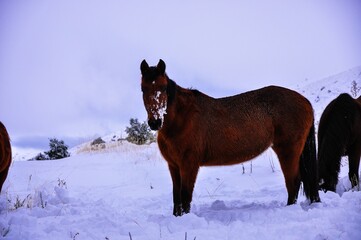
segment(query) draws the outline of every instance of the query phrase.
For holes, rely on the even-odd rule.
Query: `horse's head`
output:
[[[167,92],[168,82],[168,78],[165,73],[165,69],[166,67],[164,61],[160,59],[157,66],[150,67],[144,59],[140,66],[142,77],[141,85],[141,89],[143,93],[143,99],[144,103],[148,116],[148,124],[152,130],[158,130],[162,127],[164,119],[164,115],[167,114],[167,108],[168,96]]]

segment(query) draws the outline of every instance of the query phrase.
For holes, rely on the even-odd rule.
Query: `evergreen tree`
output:
[[[65,145],[63,140],[59,140],[55,138],[49,139],[50,143],[49,144],[50,150],[46,152],[44,152],[46,156],[47,154],[51,160],[65,158],[70,156],[69,152],[68,151],[68,147],[69,146]]]
[[[129,135],[126,139],[127,141],[140,145],[151,142],[155,142],[155,137],[151,130],[146,122],[140,123],[137,118],[131,118],[130,121],[130,127],[126,127],[126,128],[125,132]]]
[[[352,80],[351,87],[351,93],[354,98],[357,98],[358,94],[361,89],[361,87],[358,86],[358,83],[354,80],[353,82]]]

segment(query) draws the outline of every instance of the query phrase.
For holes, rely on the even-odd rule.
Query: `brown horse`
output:
[[[320,188],[326,191],[336,191],[336,186],[338,182],[338,177],[340,169],[341,157],[347,155],[349,162],[349,178],[353,188],[359,184],[359,175],[358,171],[360,162],[361,150],[361,97],[354,99],[349,95],[345,93],[340,95],[327,106],[321,116],[318,131],[318,152],[319,166]]]
[[[270,147],[275,151],[279,159],[284,176],[288,193],[288,199],[287,204],[294,204],[297,200],[301,180],[303,183],[306,196],[312,202],[320,201],[318,193],[318,183],[313,109],[309,101],[299,94],[295,92],[284,88],[272,86],[230,97],[216,99],[208,96],[196,90],[185,89],[179,86],[166,75],[164,61],[160,60],[157,66],[151,68],[144,59],[141,64],[142,81],[141,85],[144,103],[148,116],[148,124],[152,130],[158,130],[158,144],[161,152],[168,164],[173,183],[173,201],[174,205],[173,214],[179,216],[190,211],[190,205],[197,174],[200,166],[230,165],[244,162],[257,156]]]
[[[12,154],[11,150],[10,139],[7,131],[4,125],[0,121],[0,192],[1,192],[4,181],[5,182],[11,162],[12,158]]]

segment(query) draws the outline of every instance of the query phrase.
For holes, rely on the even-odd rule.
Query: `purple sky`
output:
[[[162,1],[87,1],[8,1],[0,1],[0,119],[7,127],[15,146],[47,147],[48,137],[58,137],[69,141],[69,146],[77,142],[79,138],[88,139],[124,129],[131,117],[136,117],[142,121],[146,118],[141,96],[139,63],[145,58],[150,65],[155,65],[161,57],[166,62],[168,75],[183,87],[192,87],[216,97],[234,94],[272,84],[294,88],[307,80],[315,81],[361,64],[361,1],[356,0],[284,1]]]

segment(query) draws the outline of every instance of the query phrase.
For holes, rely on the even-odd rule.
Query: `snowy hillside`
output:
[[[72,149],[72,157],[56,161],[14,161],[11,167],[10,173],[0,197],[0,238],[28,240],[44,239],[63,240],[101,239],[108,240],[122,239],[126,240],[155,239],[205,239],[209,240],[232,239],[312,239],[316,240],[331,239],[361,239],[361,191],[350,190],[347,174],[348,170],[347,159],[343,159],[338,194],[320,192],[321,203],[309,205],[301,193],[297,204],[286,207],[287,193],[277,158],[270,149],[254,160],[243,165],[201,168],[195,187],[191,213],[177,218],[172,215],[172,185],[168,169],[159,152],[156,144],[137,146],[117,139],[122,137],[120,132],[102,138],[107,142],[105,148],[91,149],[89,142]],[[341,92],[350,92],[351,82],[356,81],[361,86],[361,67],[346,72],[305,86],[297,90],[305,95],[314,105],[317,121],[324,107]]]
[[[334,99],[342,93],[347,93],[352,96],[351,90],[352,86],[352,82],[355,81],[358,87],[361,88],[361,66],[359,66],[346,71],[335,75],[306,85],[298,88],[296,90],[308,98],[311,102],[315,110],[315,114],[316,122],[317,123],[325,107]],[[361,95],[360,88],[357,97]]]

